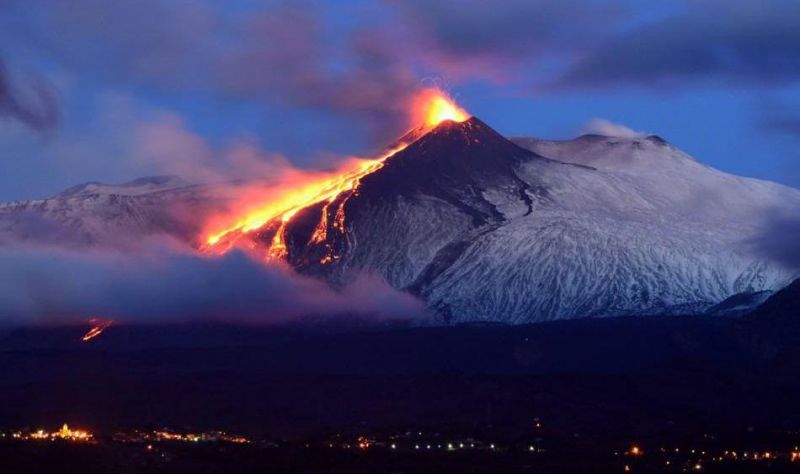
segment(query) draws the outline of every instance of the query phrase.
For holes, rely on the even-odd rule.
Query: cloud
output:
[[[758,109],[760,117],[759,124],[762,129],[768,132],[786,136],[792,138],[800,138],[800,113],[797,112],[796,104],[789,103],[788,101],[783,101],[769,100],[761,103]]]
[[[632,139],[637,138],[641,138],[647,135],[647,133],[636,131],[624,125],[612,122],[604,119],[594,118],[582,127],[582,133],[589,134],[594,134],[613,137]]]
[[[401,57],[377,28],[361,27],[341,32],[332,30],[324,21],[326,13],[303,4],[293,4],[253,14],[240,25],[239,47],[216,59],[217,64],[214,68],[215,86],[222,93],[245,99],[260,98],[268,102],[276,101],[333,115],[365,127],[383,142],[407,127],[407,107],[414,93],[420,89],[419,74],[412,68],[410,59]],[[335,40],[338,47],[330,47]]]
[[[696,2],[685,2],[677,12],[661,16],[652,21],[645,21],[616,35],[610,41],[599,43],[599,47],[589,49],[554,82],[558,88],[593,88],[634,84],[639,86],[659,89],[692,83],[719,81],[732,84],[776,85],[794,83],[800,79],[800,4],[794,1],[777,0],[766,4],[746,1],[701,0]]]
[[[76,0],[69,3],[30,0],[8,0],[9,5],[18,7],[16,21],[24,25],[27,44],[31,47],[38,47],[37,52],[42,56],[57,61],[68,69],[84,76],[119,84],[162,87],[162,90],[196,88],[209,77],[209,58],[213,57],[221,37],[226,34],[226,17],[214,8],[212,2],[201,0],[190,2],[174,2],[162,0],[141,0],[134,2],[107,2],[103,0]]]
[[[123,181],[146,174],[168,172],[203,182],[206,169],[228,168],[229,153],[267,159],[272,167],[279,152],[295,164],[332,163],[319,157],[322,149],[339,155],[387,144],[408,128],[408,101],[431,80],[479,96],[499,91],[481,86],[503,83],[503,94],[559,93],[633,84],[664,91],[663,85],[690,85],[714,81],[783,86],[799,79],[798,29],[800,6],[795,2],[777,0],[765,6],[743,0],[703,0],[656,5],[626,0],[514,0],[499,3],[480,0],[422,0],[371,2],[252,2],[248,0],[177,2],[166,0],[142,0],[138,2],[6,0],[9,14],[0,16],[0,35],[7,63],[15,69],[45,71],[60,87],[63,116],[59,139],[45,147],[29,143],[18,146],[7,143],[8,130],[0,130],[0,143],[10,156],[41,156],[40,165],[0,166],[0,174],[13,176],[0,191],[7,199],[43,195],[84,180]],[[127,129],[122,119],[109,126],[95,117],[113,117],[114,111],[96,111],[91,101],[108,92],[127,94],[142,104],[159,104],[156,118],[136,115]],[[26,81],[15,80],[26,100],[0,101],[0,113],[53,110]],[[773,128],[790,131],[795,123],[775,120]],[[133,142],[149,133],[165,141]],[[16,114],[17,118],[53,117],[49,114]],[[180,130],[202,137],[193,143]],[[37,126],[54,122],[27,120]],[[259,151],[263,142],[271,152]]]
[[[800,254],[798,242],[798,236],[800,236],[800,216],[787,213],[783,211],[765,212],[762,224],[762,232],[750,242],[756,252],[763,257],[783,265],[787,268],[796,271],[800,271]]]
[[[406,105],[411,95],[422,87],[421,78],[443,78],[444,82],[498,81],[541,91],[635,84],[649,87],[715,80],[764,84],[786,84],[800,79],[800,5],[793,1],[777,0],[766,6],[743,0],[700,0],[656,8],[625,0],[549,0],[496,2],[445,0],[388,1],[368,7],[342,1],[333,6],[320,2],[225,2],[172,2],[165,0],[144,0],[135,3],[77,0],[70,2],[37,2],[38,8],[25,8],[30,2],[9,0],[22,13],[14,15],[27,34],[9,37],[48,58],[79,75],[116,86],[141,88],[159,93],[200,96],[259,105],[265,113],[279,106],[315,112],[364,127],[381,143],[406,126]],[[349,22],[331,21],[332,16],[353,18]]]
[[[768,100],[762,100],[757,107],[758,118],[756,124],[761,132],[766,132],[771,140],[779,144],[783,143],[786,148],[781,154],[781,160],[777,164],[777,174],[784,183],[800,188],[800,147],[800,115],[797,111],[797,103],[789,99],[778,100],[773,98]]]
[[[135,3],[94,0],[76,0],[68,5],[57,2],[39,2],[39,9],[25,8],[22,1],[15,1],[22,13],[39,10],[41,14],[20,14],[18,21],[25,24],[27,45],[38,45],[38,54],[54,61],[74,74],[100,81],[108,86],[136,87],[148,91],[186,97],[196,94],[223,101],[257,104],[266,111],[282,106],[341,117],[364,128],[381,140],[404,130],[406,125],[405,105],[413,92],[420,88],[420,74],[413,69],[410,58],[400,58],[392,45],[378,40],[381,27],[341,25],[328,21],[331,7],[315,2],[226,2],[225,6],[211,1],[175,2],[164,0],[144,0]],[[342,15],[357,14],[355,7],[336,4],[336,13]]]
[[[400,14],[400,24],[407,25],[399,43],[414,48],[409,54],[424,59],[430,69],[460,80],[484,79],[493,82],[511,82],[539,74],[538,69],[545,69],[549,61],[605,40],[622,21],[628,8],[623,1],[615,0],[600,2],[581,0],[515,0],[500,2],[491,2],[480,0],[418,0],[402,1],[388,0],[389,4]]]
[[[232,132],[227,136],[214,140],[192,126],[185,115],[171,109],[154,107],[131,95],[119,93],[101,93],[82,103],[82,109],[89,119],[80,123],[66,122],[57,133],[43,141],[28,133],[18,133],[22,127],[0,129],[0,143],[9,156],[37,156],[38,160],[19,160],[0,162],[0,175],[4,172],[17,177],[28,175],[25,180],[19,179],[6,183],[0,191],[0,200],[51,196],[78,183],[93,181],[109,183],[127,182],[136,177],[167,174],[179,176],[195,184],[223,182],[240,179],[256,180],[276,177],[296,168],[284,154],[266,150],[258,138],[249,133]],[[324,161],[329,165],[341,160],[342,156],[330,156]]]
[[[5,324],[66,323],[81,321],[97,316],[130,323],[145,322],[152,323],[209,320],[258,323],[278,323],[309,318],[348,317],[372,320],[417,318],[425,312],[422,304],[408,294],[397,291],[376,276],[362,275],[344,288],[335,290],[320,281],[300,276],[281,266],[258,263],[237,251],[218,258],[210,258],[182,252],[161,242],[152,243],[135,254],[101,251],[75,253],[55,248],[3,249],[0,253],[0,313]]]
[[[214,152],[204,138],[190,131],[187,127],[183,118],[177,114],[164,111],[149,119],[136,124],[131,139],[131,155],[134,160],[146,166],[154,166],[168,174],[174,174],[193,182],[208,182],[219,178],[219,173],[213,172],[214,160]]]
[[[0,115],[16,120],[34,130],[41,132],[50,132],[55,128],[59,120],[60,111],[56,92],[52,85],[41,77],[36,76],[28,77],[24,88],[14,86],[11,76],[2,59],[0,59]]]
[[[787,116],[783,116],[779,117],[772,117],[765,119],[762,123],[763,127],[769,130],[785,134],[796,137],[800,137],[800,116],[795,117]]]

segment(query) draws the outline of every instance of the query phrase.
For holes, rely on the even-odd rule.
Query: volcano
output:
[[[236,245],[260,259],[283,261],[298,271],[343,287],[365,273],[382,277],[394,287],[412,293],[428,303],[433,323],[492,321],[515,324],[560,319],[630,315],[694,314],[717,311],[723,301],[752,302],[754,306],[799,276],[800,269],[767,258],[754,244],[770,232],[769,215],[800,215],[800,191],[774,183],[730,175],[704,165],[658,136],[628,138],[588,135],[565,141],[504,137],[482,121],[451,107],[437,120],[409,132],[377,159],[356,161],[342,174],[313,182],[283,201],[256,203],[268,210],[249,220],[233,216],[234,225],[218,235],[224,252]],[[44,200],[0,204],[0,242],[67,244],[74,247],[116,246],[164,232],[195,246],[203,222],[194,218],[220,206],[220,196],[211,185],[189,185],[177,179],[152,178],[115,186],[91,183]],[[750,310],[737,302],[738,313]]]
[[[511,189],[518,197],[521,213],[532,212],[532,198],[539,192],[518,177],[514,169],[526,161],[543,158],[508,141],[477,118],[471,118],[463,122],[445,121],[388,159],[381,169],[362,178],[360,185],[352,196],[341,196],[334,206],[342,206],[346,230],[337,220],[329,219],[325,233],[330,238],[315,243],[311,233],[322,216],[322,204],[305,209],[285,228],[288,251],[287,261],[302,272],[329,275],[343,272],[351,263],[342,261],[342,257],[356,247],[354,239],[376,232],[385,232],[390,248],[392,235],[405,235],[412,239],[436,239],[424,246],[447,242],[448,249],[443,249],[440,258],[457,255],[456,249],[467,234],[483,232],[505,221],[506,217],[482,192],[487,189]],[[423,224],[396,220],[409,205],[420,206],[445,206],[459,211],[453,215],[437,213],[437,219]],[[357,247],[375,246],[369,253],[372,257],[387,263],[395,259],[390,256],[378,256],[386,249],[381,242],[367,239]],[[389,272],[409,273],[402,264],[389,263]],[[265,243],[272,238],[270,231],[259,236]],[[343,274],[339,281],[344,281],[348,278]],[[413,276],[408,273],[402,281]],[[326,260],[325,255],[335,256]]]
[[[785,286],[798,272],[755,255],[750,244],[759,232],[760,217],[778,208],[800,210],[800,191],[771,183],[732,176],[707,167],[656,136],[628,139],[588,135],[564,143],[527,139],[508,140],[475,116],[462,122],[445,121],[388,158],[381,168],[363,177],[354,192],[341,194],[331,204],[321,203],[303,209],[283,228],[287,262],[300,272],[325,278],[336,285],[346,284],[362,272],[378,274],[395,287],[409,291],[425,300],[443,323],[486,320],[516,323],[555,319],[640,314],[702,313],[732,295],[768,292]],[[273,240],[278,225],[272,222],[254,234],[255,241],[266,246]]]

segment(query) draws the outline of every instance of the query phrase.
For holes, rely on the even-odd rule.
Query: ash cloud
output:
[[[297,275],[282,266],[261,264],[236,251],[219,258],[208,258],[178,251],[162,243],[152,243],[146,252],[131,254],[102,251],[76,253],[54,248],[3,249],[0,253],[0,313],[5,324],[74,323],[96,316],[127,323],[155,323],[205,320],[254,323],[281,323],[306,319],[347,318],[371,320],[406,320],[420,317],[424,311],[422,304],[411,296],[393,289],[378,277],[363,275],[341,290],[334,290],[322,282]]]
[[[566,89],[589,90],[633,85],[662,91],[679,87],[726,83],[735,85],[784,86],[800,81],[800,4],[791,0],[778,0],[764,4],[745,0],[699,0],[654,6],[625,0],[602,2],[587,0],[553,1],[549,0],[496,2],[443,0],[431,1],[388,1],[413,26],[409,35],[419,56],[427,59],[431,68],[467,75],[466,80],[480,79],[518,84],[528,82],[527,87],[538,93],[557,93]]]
[[[324,12],[303,6],[283,6],[254,16],[244,23],[240,49],[218,59],[219,65],[215,70],[216,85],[225,93],[244,98],[264,97],[265,92],[293,105],[312,109],[358,121],[380,139],[385,140],[406,126],[406,109],[412,95],[420,88],[419,76],[403,58],[384,41],[379,32],[369,28],[361,28],[342,34],[339,48],[330,48],[332,31],[323,23]]]
[[[775,132],[800,138],[800,116],[776,116],[774,117],[765,118],[762,122],[763,128]]]
[[[162,93],[198,94],[221,99],[259,104],[267,112],[279,105],[320,113],[325,118],[336,117],[370,130],[373,143],[382,143],[406,125],[404,111],[407,98],[421,86],[420,78],[444,76],[446,82],[509,82],[529,90],[549,92],[564,88],[588,89],[634,84],[646,87],[718,80],[764,85],[789,84],[800,79],[800,5],[793,1],[777,0],[766,6],[744,0],[698,0],[651,9],[630,1],[552,0],[498,2],[442,0],[385,1],[366,8],[344,2],[333,5],[310,1],[256,4],[233,1],[228,9],[210,1],[182,2],[147,0],[133,3],[80,0],[69,2],[38,2],[39,9],[26,8],[33,1],[9,0],[26,32],[26,42],[72,71],[115,85],[142,87]],[[358,20],[341,24],[329,20],[333,13]]]
[[[57,95],[53,86],[43,78],[35,76],[28,78],[25,89],[15,84],[1,57],[0,59],[0,115],[15,120],[36,131],[46,133],[55,129],[59,121],[60,112]]]
[[[768,86],[794,83],[800,79],[800,8],[798,2],[777,0],[767,4],[745,1],[704,0],[682,4],[677,11],[666,14],[614,35],[609,41],[599,43],[599,47],[588,50],[556,80],[556,87],[577,88],[594,88],[632,84],[650,88],[662,88],[690,83],[699,84],[711,81]]]
[[[138,2],[108,2],[100,0],[76,0],[68,3],[42,2],[42,15],[19,15],[42,54],[54,58],[70,70],[98,79],[108,85],[134,86],[161,93],[187,95],[198,94],[224,101],[257,104],[266,112],[281,106],[344,118],[369,130],[375,142],[391,137],[406,125],[405,106],[410,95],[419,88],[420,74],[387,43],[378,39],[382,27],[331,25],[326,5],[315,2],[272,2],[245,5],[243,1],[228,8],[211,1],[173,2],[162,0],[145,0]],[[358,8],[338,3],[335,7],[340,15]],[[11,0],[25,13],[24,2]]]
[[[741,81],[759,85],[788,84],[800,79],[800,35],[794,25],[800,23],[798,2],[778,1],[766,8],[743,0],[686,2],[652,10],[630,1],[550,0],[498,2],[442,0],[385,1],[365,7],[345,2],[231,2],[143,0],[138,2],[8,0],[7,4],[23,36],[0,19],[0,28],[8,29],[9,49],[27,48],[30,56],[54,63],[59,74],[82,77],[94,87],[121,88],[142,97],[169,96],[187,104],[201,97],[203,111],[254,108],[267,120],[251,128],[277,142],[268,147],[290,153],[295,160],[311,161],[303,154],[325,149],[348,151],[388,143],[408,128],[406,109],[409,98],[431,77],[449,86],[496,83],[523,95],[632,84],[657,88],[664,83],[697,83],[708,80]],[[331,21],[335,17],[348,17],[354,21]]]
[[[797,104],[774,100],[763,101],[757,109],[760,115],[759,124],[762,130],[775,134],[787,137],[800,139],[800,113],[797,112]]]
[[[602,3],[582,0],[513,0],[501,2],[490,2],[479,0],[421,0],[399,1],[388,1],[415,28],[414,35],[407,35],[413,40],[414,36],[423,38],[416,42],[417,52],[427,58],[433,68],[459,73],[471,70],[470,76],[502,81],[512,67],[517,75],[524,64],[535,64],[557,54],[579,50],[608,37],[613,28],[619,25],[628,8],[623,1],[613,0]],[[475,68],[481,64],[492,64],[492,68]]]

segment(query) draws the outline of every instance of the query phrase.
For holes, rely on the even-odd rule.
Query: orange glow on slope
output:
[[[377,159],[367,160],[352,160],[331,176],[324,173],[307,176],[305,181],[289,185],[275,193],[274,198],[262,204],[253,210],[240,216],[230,225],[209,234],[205,241],[208,246],[212,247],[225,242],[227,238],[235,238],[242,234],[255,230],[276,219],[280,219],[280,225],[273,239],[268,256],[279,258],[285,256],[286,248],[283,235],[287,224],[295,214],[304,208],[326,200],[329,206],[341,193],[354,190],[358,185],[361,178],[383,166],[383,161],[397,152],[405,148],[408,144],[401,144],[385,153]],[[222,248],[223,253],[228,248]],[[278,184],[278,188],[284,187]]]
[[[223,253],[229,250],[243,234],[257,230],[270,223],[277,223],[277,228],[267,252],[267,259],[283,259],[287,253],[285,238],[286,227],[293,217],[304,208],[324,202],[321,219],[311,236],[310,243],[319,244],[326,242],[330,217],[334,219],[330,226],[341,233],[345,233],[345,220],[344,205],[355,192],[363,177],[383,167],[385,160],[407,147],[410,143],[401,142],[375,159],[351,159],[333,173],[289,173],[269,189],[262,190],[259,196],[250,196],[229,215],[216,217],[209,223],[203,238],[204,246],[202,250]],[[412,106],[412,118],[416,124],[424,124],[415,138],[433,128],[444,120],[464,121],[469,118],[468,114],[454,103],[445,93],[437,89],[424,89],[414,100]],[[338,204],[335,209],[330,208],[342,193],[349,193]],[[336,258],[330,253],[320,261],[324,264]]]
[[[82,337],[80,341],[86,342],[100,335],[107,328],[112,325],[113,321],[109,320],[103,320],[95,318],[91,318],[88,322],[93,325]]]

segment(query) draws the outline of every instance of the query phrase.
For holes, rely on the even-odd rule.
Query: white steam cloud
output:
[[[594,134],[619,138],[633,139],[638,138],[642,138],[649,134],[643,132],[634,130],[624,125],[612,122],[608,120],[599,118],[594,118],[584,125],[582,129],[582,133],[590,134]]]

